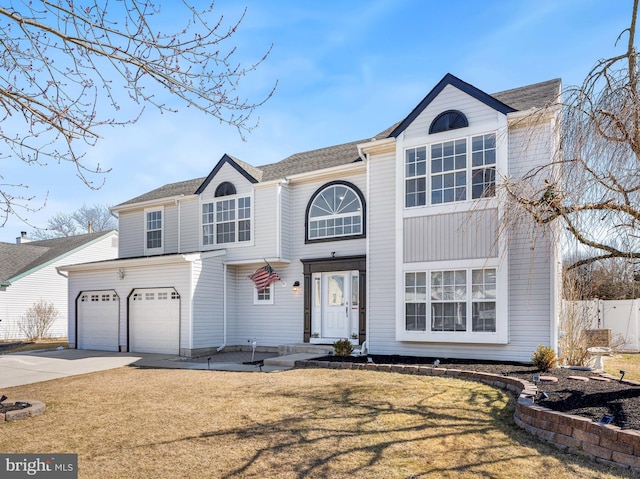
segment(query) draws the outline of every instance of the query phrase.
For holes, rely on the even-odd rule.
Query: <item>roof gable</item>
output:
[[[470,84],[463,81],[448,72],[440,81],[413,110],[405,119],[401,121],[395,129],[390,133],[389,137],[398,137],[442,91],[446,86],[450,85],[458,89],[490,107],[504,114],[510,113],[517,110],[503,103],[492,96],[482,91]]]
[[[195,194],[201,194],[207,187],[216,175],[226,163],[236,170],[252,184],[258,183],[259,179],[262,175],[259,169],[241,161],[226,154],[223,155],[223,156],[214,168],[198,188],[195,192]]]

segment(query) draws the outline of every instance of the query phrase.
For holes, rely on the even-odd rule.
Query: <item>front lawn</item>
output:
[[[613,357],[605,357],[604,364],[605,369],[608,373],[617,377],[620,377],[620,371],[625,370],[625,379],[640,381],[640,354],[636,353],[621,353],[613,355]]]
[[[277,373],[236,373],[208,371],[135,369],[130,367],[6,389],[9,401],[34,398],[47,403],[45,414],[25,420],[0,424],[0,452],[29,453],[66,452],[79,454],[79,478],[306,478],[321,477],[338,478],[481,477],[504,478],[594,478],[633,477],[630,473],[566,454],[535,439],[513,425],[513,400],[505,392],[477,383],[448,378],[414,376],[369,371],[333,370],[295,370]]]
[[[14,342],[8,341],[0,341],[0,354],[16,353],[23,352],[46,349],[55,349],[59,347],[68,348],[68,342],[66,338],[53,338],[49,339],[42,339],[30,341],[28,340]],[[9,344],[11,345],[4,346],[3,344]]]

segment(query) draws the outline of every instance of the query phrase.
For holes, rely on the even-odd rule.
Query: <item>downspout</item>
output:
[[[370,254],[370,234],[367,234],[366,239],[366,262],[367,274],[366,276],[367,280],[365,286],[365,292],[367,304],[366,305],[366,339],[360,346],[360,355],[369,354],[370,326],[370,322],[369,313],[370,309],[369,304],[370,297],[369,284],[369,274],[370,266],[369,268]],[[366,181],[367,199],[370,199],[370,167],[369,156],[359,146],[358,151],[360,157],[366,164]],[[364,210],[368,213],[370,209],[368,207]],[[368,222],[368,218],[364,218],[364,222]]]
[[[223,264],[223,342],[221,346],[216,349],[218,353],[222,351],[226,346],[227,340],[227,264]]]
[[[178,228],[177,233],[178,237],[177,252],[179,253],[183,252],[181,250],[181,200],[176,198],[175,203],[177,205],[178,221]]]
[[[276,202],[277,200],[276,211],[276,257],[280,259],[282,254],[282,187],[289,184],[289,180],[286,178],[278,182],[277,189],[277,195]]]
[[[279,258],[281,257],[281,226],[281,202],[282,188],[282,184],[280,181],[277,186],[277,195],[276,199],[277,203],[276,208],[276,257]]]

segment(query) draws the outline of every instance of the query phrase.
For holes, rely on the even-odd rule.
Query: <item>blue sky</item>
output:
[[[370,137],[405,117],[446,73],[451,73],[489,93],[561,77],[565,86],[579,84],[598,59],[612,56],[624,51],[626,37],[616,46],[615,39],[629,25],[632,0],[462,0],[445,2],[432,0],[365,0],[309,2],[305,1],[216,0],[215,11],[229,19],[237,18],[246,4],[249,10],[233,41],[238,46],[237,60],[253,63],[273,44],[273,51],[261,67],[243,79],[242,92],[257,101],[278,80],[274,95],[256,112],[260,125],[243,141],[235,130],[195,111],[183,108],[179,113],[162,115],[148,108],[136,125],[101,129],[102,140],[87,152],[90,161],[111,169],[102,188],[93,192],[75,177],[73,165],[24,166],[18,159],[2,160],[4,183],[28,183],[33,207],[41,210],[25,215],[30,224],[11,218],[0,231],[0,241],[14,242],[20,231],[46,226],[47,219],[61,211],[72,212],[85,203],[115,205],[164,184],[207,175],[225,152],[254,165],[272,163],[295,153]],[[170,24],[173,13],[166,0],[164,13]]]

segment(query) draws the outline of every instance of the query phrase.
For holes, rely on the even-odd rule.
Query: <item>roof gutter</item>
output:
[[[198,198],[198,195],[187,195],[181,194],[168,197],[164,197],[151,200],[144,201],[119,205],[110,208],[110,211],[118,213],[121,211],[125,211],[135,209],[152,206],[156,206],[165,205],[173,203],[187,199],[194,199]]]
[[[368,156],[372,154],[395,153],[396,138],[392,137],[391,138],[377,139],[373,139],[366,143],[362,143],[357,145],[358,151],[360,157],[364,161],[368,161]]]

